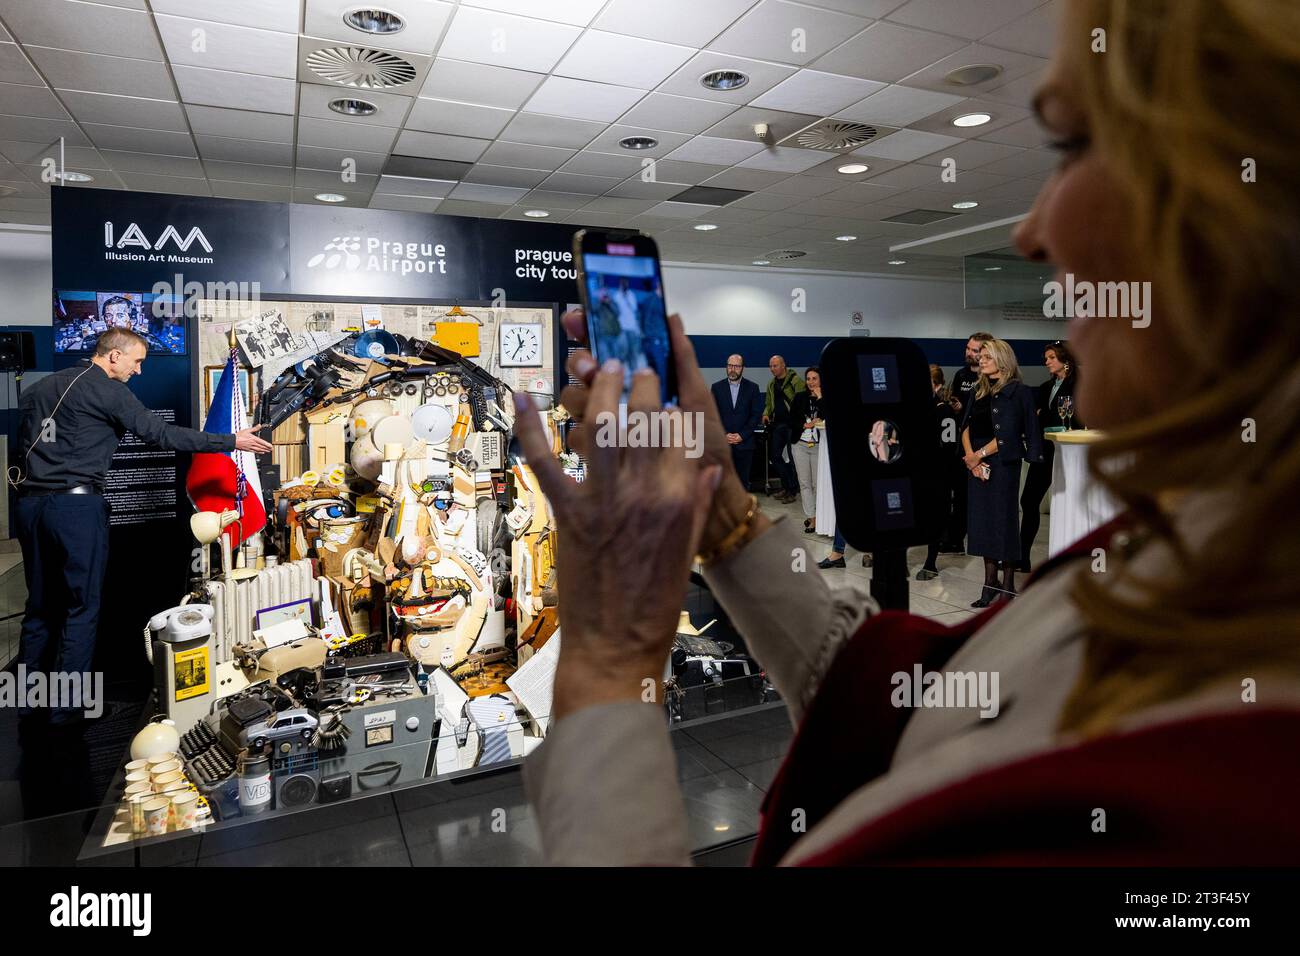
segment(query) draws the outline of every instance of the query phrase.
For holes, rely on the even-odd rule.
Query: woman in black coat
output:
[[[1044,347],[1044,364],[1051,377],[1036,388],[1035,403],[1040,433],[1085,427],[1076,415],[1068,419],[1059,414],[1061,400],[1067,398],[1073,403],[1078,374],[1077,365],[1066,343],[1058,340]],[[1043,441],[1044,461],[1030,463],[1020,501],[1022,513],[1021,522],[1021,557],[1015,570],[1026,573],[1031,571],[1030,549],[1040,527],[1040,506],[1052,482],[1055,442]]]
[[[1006,341],[995,339],[981,346],[979,365],[980,376],[974,391],[974,400],[964,409],[961,438],[968,478],[968,554],[984,557],[985,579],[981,597],[971,605],[980,609],[992,603],[1000,591],[1008,595],[1015,595],[1014,574],[1021,547],[1018,525],[1018,500],[1021,460],[1042,461],[1043,453],[1032,389],[1022,383],[1015,353]]]

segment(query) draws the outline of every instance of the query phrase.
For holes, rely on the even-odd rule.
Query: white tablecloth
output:
[[[816,489],[816,503],[815,530],[817,534],[829,536],[834,534],[836,525],[828,446],[828,437],[824,427],[821,431],[821,439],[818,451]]]
[[[1114,517],[1119,509],[1113,498],[1091,478],[1087,471],[1088,444],[1057,442],[1055,452],[1051,493],[1048,557],[1053,556]]]

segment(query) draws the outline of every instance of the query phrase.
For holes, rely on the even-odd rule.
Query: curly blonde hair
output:
[[[1083,672],[1061,714],[1060,729],[1090,734],[1104,732],[1125,714],[1218,684],[1268,673],[1300,674],[1300,537],[1295,496],[1300,490],[1300,375],[1294,359],[1300,346],[1300,187],[1300,116],[1283,91],[1300,89],[1300,4],[1278,0],[1072,0],[1063,19],[1060,50],[1090,125],[1092,142],[1131,212],[1132,245],[1141,252],[1181,374],[1181,387],[1160,412],[1112,431],[1091,455],[1090,470],[1155,537],[1173,546],[1178,572],[1160,580],[1139,579],[1122,566],[1105,576],[1129,584],[1127,599],[1089,573],[1079,573],[1071,590],[1090,630]],[[1192,488],[1224,490],[1232,513],[1210,548],[1188,549],[1156,501],[1170,492]],[[1094,30],[1105,30],[1106,53],[1092,53]],[[1243,429],[1254,426],[1254,441],[1243,441]]]

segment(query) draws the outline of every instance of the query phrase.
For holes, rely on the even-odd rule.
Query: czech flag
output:
[[[237,450],[229,452],[195,453],[186,481],[187,492],[196,510],[221,512],[225,510],[237,510],[241,516],[240,521],[228,527],[223,533],[230,537],[232,550],[263,528],[267,518],[254,453]],[[244,398],[238,384],[235,354],[233,349],[217,386],[203,429],[204,433],[231,434],[248,427]]]

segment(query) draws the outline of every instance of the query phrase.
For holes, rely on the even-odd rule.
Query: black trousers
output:
[[[1020,503],[1022,511],[1021,524],[1021,559],[1027,562],[1030,558],[1030,548],[1040,528],[1041,520],[1040,508],[1043,499],[1050,488],[1052,480],[1055,445],[1049,441],[1044,441],[1045,450],[1043,463],[1031,462],[1028,466],[1025,483],[1021,494]]]
[[[797,494],[799,490],[797,476],[792,460],[785,460],[793,438],[791,425],[787,424],[773,424],[768,427],[768,448],[769,462],[780,481],[783,490],[791,494]]]
[[[963,464],[959,459],[958,466],[962,468],[962,474],[955,480],[953,485],[951,518],[947,529],[946,542],[952,545],[961,546],[965,540],[967,529],[968,497],[968,483],[966,479],[967,472]]]
[[[754,451],[752,447],[743,449],[737,446],[731,446],[731,454],[733,463],[744,489],[749,490],[752,474],[752,466]]]
[[[29,672],[90,673],[93,663],[103,580],[108,557],[109,506],[101,495],[55,495],[19,498],[15,524],[24,559],[24,571],[28,594],[21,631],[19,659]],[[75,711],[55,709],[51,714],[51,720],[68,719]]]

